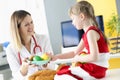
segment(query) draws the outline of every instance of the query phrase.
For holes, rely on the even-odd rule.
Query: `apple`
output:
[[[82,56],[86,55],[87,53],[84,51],[83,51],[79,54]]]
[[[84,56],[88,54],[85,52],[83,52],[79,55]],[[86,62],[81,62],[83,64]]]
[[[79,55],[84,56],[88,54],[82,53]]]
[[[39,56],[37,55],[33,57],[33,61],[42,61],[43,59]]]

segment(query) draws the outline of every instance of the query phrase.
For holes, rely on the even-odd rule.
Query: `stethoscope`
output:
[[[40,51],[41,53],[42,51],[42,50],[41,46],[38,45],[36,41],[34,36],[32,35],[33,40],[35,44],[34,48],[33,49],[35,55],[36,53],[36,52],[37,47]],[[20,52],[18,52],[18,57],[20,62],[20,66],[22,64],[22,60],[20,54]]]

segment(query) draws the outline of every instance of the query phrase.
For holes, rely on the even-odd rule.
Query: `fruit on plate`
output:
[[[84,50],[83,53],[82,51],[80,55],[83,56],[87,55],[87,54]],[[83,64],[86,62],[81,62]]]
[[[30,59],[28,60],[33,61],[33,59],[34,55],[33,55],[28,58]]]
[[[41,57],[42,59],[47,60],[49,59],[49,56],[48,55],[44,53]]]
[[[83,52],[79,55],[84,56],[88,54],[84,52]]]
[[[85,64],[87,62],[72,62],[72,67],[79,66],[81,64]],[[83,56],[87,55],[88,54],[84,51],[83,51],[78,55]]]
[[[39,56],[37,55],[33,57],[33,61],[42,61],[43,59]]]
[[[87,54],[85,51],[81,51],[78,55],[79,55],[83,56]]]

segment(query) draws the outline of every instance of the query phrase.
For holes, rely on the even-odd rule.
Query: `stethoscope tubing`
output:
[[[41,47],[37,44],[37,43],[34,36],[32,34],[32,37],[34,41],[35,45],[33,49],[35,55],[36,53],[36,48],[38,47],[40,50],[41,53],[42,51]]]
[[[36,53],[36,48],[39,48],[41,53],[42,51],[42,50],[41,46],[38,45],[36,40],[34,36],[32,35],[33,40],[35,44],[34,48],[33,49],[35,55]],[[20,54],[20,52],[18,52],[18,58],[20,62],[20,66],[22,64],[22,60]]]

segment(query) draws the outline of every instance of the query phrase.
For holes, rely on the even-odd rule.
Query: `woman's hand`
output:
[[[20,68],[20,72],[21,72],[23,76],[27,75],[28,69],[28,67],[35,67],[37,65],[28,63],[27,59],[28,61],[28,58],[26,58],[22,60],[22,64]]]
[[[48,64],[45,64],[40,67],[43,69],[48,69]]]
[[[23,76],[27,75],[29,63],[27,63],[27,58],[26,58],[22,60],[22,64],[20,68],[20,71]]]

